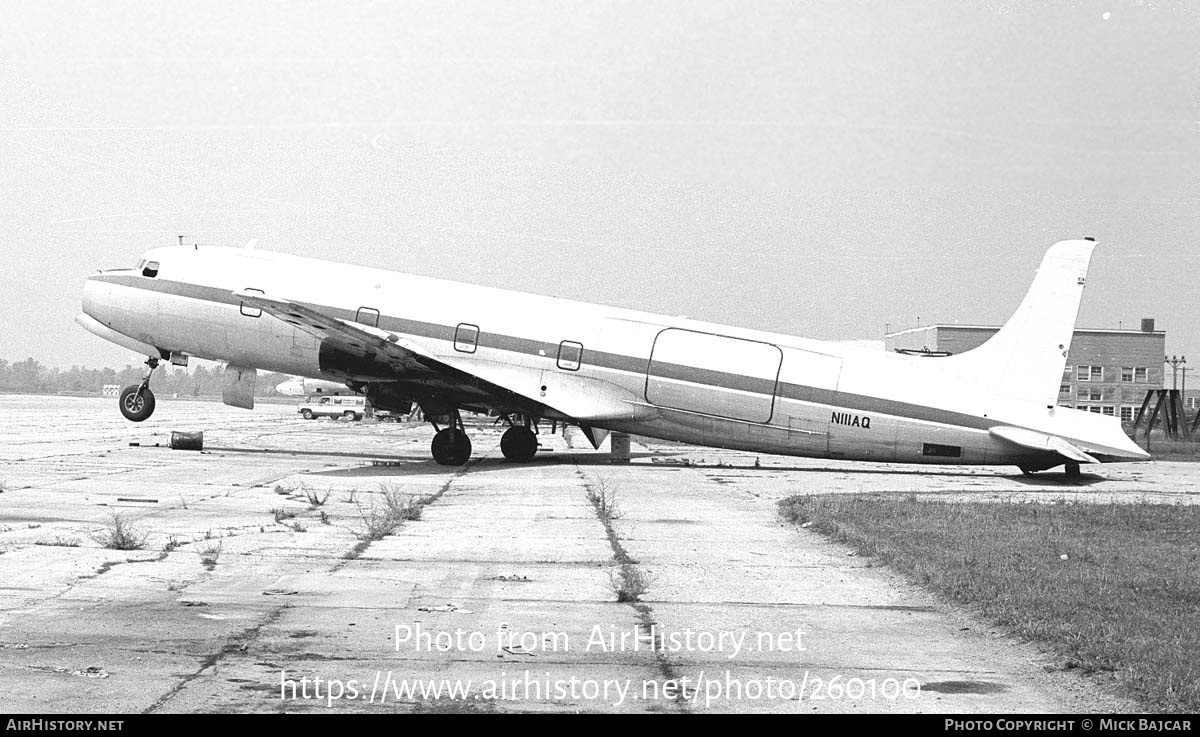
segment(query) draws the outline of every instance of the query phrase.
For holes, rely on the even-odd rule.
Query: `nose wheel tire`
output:
[[[149,388],[138,385],[129,385],[122,390],[119,396],[119,408],[125,418],[134,422],[140,422],[145,420],[153,414],[155,407],[155,397]]]
[[[464,465],[470,457],[472,448],[470,440],[466,433],[458,429],[445,428],[436,433],[431,444],[431,450],[434,460],[440,465]]]
[[[512,426],[503,433],[500,446],[504,457],[511,462],[527,462],[533,459],[538,447],[536,435],[527,427],[519,426]]]

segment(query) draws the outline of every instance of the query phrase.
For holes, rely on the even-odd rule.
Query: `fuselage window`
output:
[[[557,365],[560,369],[572,371],[576,371],[580,368],[582,360],[583,344],[572,341],[562,341],[559,347],[557,361]]]
[[[477,350],[479,331],[479,326],[463,323],[458,325],[455,332],[454,347],[456,351],[467,353],[473,353]]]
[[[357,310],[355,321],[359,323],[374,327],[378,327],[380,314],[378,310],[367,307],[362,307]]]
[[[157,262],[151,261],[145,264],[141,272],[143,276],[153,278],[157,276],[159,269],[159,263]]]
[[[246,305],[244,302],[239,302],[241,315],[257,318],[260,317],[262,312],[260,308]],[[261,294],[265,294],[262,289],[248,288],[244,291]]]

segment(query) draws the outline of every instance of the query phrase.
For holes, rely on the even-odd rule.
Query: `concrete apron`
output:
[[[789,473],[754,475],[751,456],[727,457],[746,466],[735,485],[727,471],[657,463],[707,451],[637,445],[629,466],[610,466],[606,454],[568,449],[561,438],[542,436],[545,451],[529,466],[502,462],[497,431],[472,430],[477,459],[463,469],[444,469],[428,460],[428,428],[293,419],[282,410],[235,414],[239,423],[182,401],[158,426],[80,431],[84,452],[54,446],[52,439],[7,443],[11,484],[0,498],[0,689],[6,711],[109,712],[316,711],[736,711],[1053,712],[1133,709],[1071,675],[1046,673],[1044,659],[817,536],[779,521],[774,503],[791,485]],[[437,498],[393,535],[362,545],[364,518],[390,492]],[[121,511],[151,534],[146,549],[124,552],[103,548],[92,538],[112,511]],[[205,431],[205,453],[167,450],[170,427]],[[639,601],[616,601],[630,574],[648,584]],[[607,526],[598,519],[593,501],[600,489],[615,504]],[[330,496],[314,508],[300,485]],[[203,565],[215,547],[216,565]]]

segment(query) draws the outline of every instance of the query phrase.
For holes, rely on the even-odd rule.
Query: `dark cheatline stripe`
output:
[[[851,394],[803,385],[750,377],[694,367],[654,361],[654,375],[720,389],[729,389],[799,401],[830,405],[859,412],[894,416],[984,431],[1000,423],[982,417],[866,395]],[[240,300],[228,289],[127,274],[100,274],[88,277],[96,281],[232,306],[240,306]],[[489,332],[481,329],[477,345],[508,352],[531,356],[555,360],[559,344]],[[389,316],[380,316],[379,327],[389,331],[453,343],[456,327]],[[643,379],[647,373],[649,359],[594,350],[584,346],[584,364],[630,374]],[[305,306],[351,323],[358,314],[354,311],[312,303],[299,303]]]

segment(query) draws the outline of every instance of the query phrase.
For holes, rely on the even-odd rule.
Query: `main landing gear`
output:
[[[149,387],[150,378],[159,364],[159,358],[149,357],[146,362],[149,369],[145,377],[140,384],[126,386],[119,395],[119,407],[122,414],[129,420],[135,422],[142,422],[151,416],[155,408],[155,398]]]
[[[1076,480],[1082,478],[1081,467],[1078,462],[1068,462],[1064,464],[1064,474],[1067,479]],[[1040,471],[1050,467],[1043,465],[1032,466],[1024,465],[1019,467],[1024,475],[1031,476]]]
[[[472,450],[471,442],[465,431],[459,410],[455,407],[448,415],[450,427],[440,427],[430,414],[425,415],[437,431],[431,443],[431,452],[435,461],[442,465],[461,465],[466,463],[470,457]],[[536,433],[532,428],[529,418],[524,418],[524,425],[518,425],[506,414],[502,418],[510,424],[501,437],[501,450],[506,460],[519,463],[531,461],[539,448]]]
[[[521,426],[513,424],[502,434],[500,447],[503,455],[509,462],[527,462],[532,460],[538,448],[538,442],[535,434],[528,425]]]
[[[430,419],[431,423],[437,431],[431,443],[431,452],[435,461],[441,465],[464,465],[470,457],[472,449],[471,442],[465,431],[459,409],[453,408],[450,414],[450,427],[439,428],[436,422]]]

